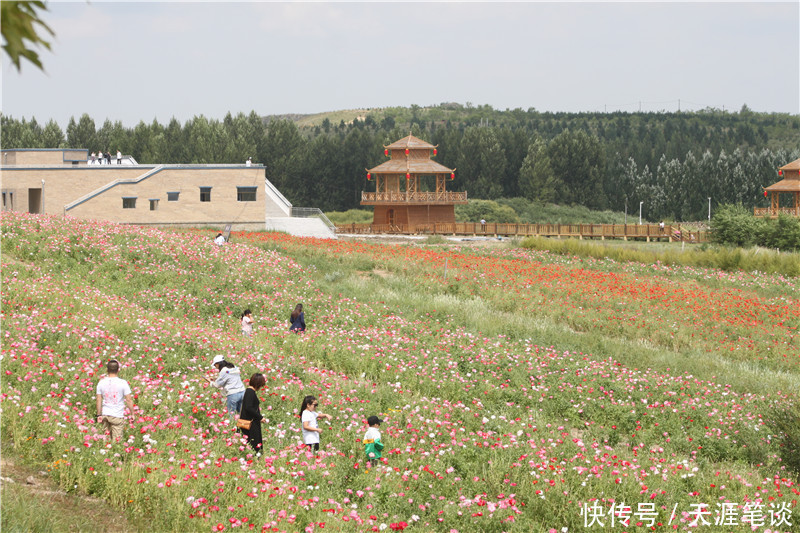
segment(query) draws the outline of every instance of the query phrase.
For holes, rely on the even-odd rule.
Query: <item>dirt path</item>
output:
[[[2,501],[2,531],[47,531],[52,533],[88,531],[104,533],[118,532],[123,533],[135,531],[122,512],[109,508],[103,500],[89,496],[65,493],[48,477],[47,472],[35,470],[21,464],[7,453],[8,446],[3,445],[4,452],[0,458],[0,490]]]

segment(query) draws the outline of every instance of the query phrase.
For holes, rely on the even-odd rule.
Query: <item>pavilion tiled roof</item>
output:
[[[384,147],[392,150],[396,150],[408,148],[411,149],[432,149],[436,147],[412,135],[410,135],[393,143]]]
[[[391,159],[367,171],[374,174],[448,174],[455,171],[430,159],[430,151],[436,147],[412,135],[410,135],[384,147],[392,151]]]
[[[765,188],[765,190],[772,192],[800,192],[800,179],[794,178],[787,178]]]
[[[800,158],[790,163],[779,168],[779,169],[784,175],[784,179],[765,188],[766,191],[775,192],[800,192]]]
[[[403,174],[407,173],[418,174],[429,174],[450,173],[454,171],[436,162],[429,159],[403,159],[392,159],[381,164],[369,170],[370,173],[377,174]]]
[[[784,166],[779,168],[779,170],[787,171],[800,171],[800,158],[798,158],[798,159]]]

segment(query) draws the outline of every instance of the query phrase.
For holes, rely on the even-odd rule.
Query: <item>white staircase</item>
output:
[[[159,165],[142,174],[134,178],[121,179],[117,179],[83,196],[64,206],[64,213],[66,214],[70,210],[79,205],[120,184],[135,184],[161,171],[164,167],[164,165]]]

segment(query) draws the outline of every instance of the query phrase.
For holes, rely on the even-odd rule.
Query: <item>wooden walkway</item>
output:
[[[634,239],[649,242],[665,241],[695,243],[710,241],[710,231],[690,231],[679,226],[667,225],[661,228],[659,224],[548,224],[476,223],[434,223],[436,224],[395,225],[352,224],[335,226],[337,233],[358,234],[391,234],[512,237],[536,236],[560,238],[564,237],[584,239]]]

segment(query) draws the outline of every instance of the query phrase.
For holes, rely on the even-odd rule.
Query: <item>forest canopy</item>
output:
[[[800,117],[794,115],[754,113],[745,106],[737,113],[709,109],[697,112],[665,113],[554,113],[520,109],[500,111],[489,107],[448,103],[430,107],[388,108],[361,111],[350,120],[330,121],[343,113],[316,116],[313,122],[303,116],[263,117],[253,112],[226,115],[222,121],[199,115],[183,123],[174,118],[166,124],[141,122],[132,128],[110,120],[98,125],[88,114],[70,120],[64,132],[56,122],[2,116],[2,148],[81,148],[129,153],[141,164],[199,164],[243,162],[249,157],[266,167],[266,176],[294,205],[341,211],[359,207],[361,192],[371,190],[364,171],[384,161],[383,146],[411,134],[438,146],[437,162],[458,170],[450,188],[467,191],[470,198],[490,200],[521,197],[536,201],[633,212],[642,201],[648,218],[681,221],[706,219],[709,197],[716,204],[766,205],[762,188],[778,181],[777,168],[800,157]]]

